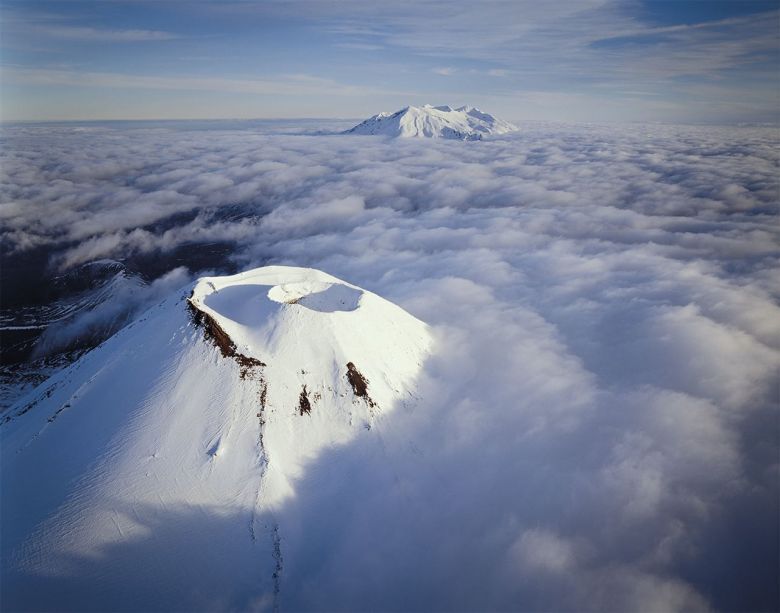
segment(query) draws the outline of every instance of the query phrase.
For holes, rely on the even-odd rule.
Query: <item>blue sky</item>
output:
[[[233,118],[359,117],[412,104],[473,104],[511,119],[542,119],[572,121],[646,121],[728,123],[777,121],[780,84],[779,3],[747,0],[651,1],[562,0],[547,3],[517,0],[384,2],[334,1],[167,1],[45,2],[4,0],[0,14],[3,119]]]

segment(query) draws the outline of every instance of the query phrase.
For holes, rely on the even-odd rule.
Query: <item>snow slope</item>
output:
[[[454,109],[448,106],[437,106],[426,105],[422,107],[408,106],[392,114],[385,112],[375,115],[347,131],[346,134],[375,135],[383,135],[393,137],[421,137],[463,140],[479,140],[486,136],[503,134],[518,130],[516,126],[472,107],[465,106]]]
[[[229,277],[204,278],[155,307],[73,365],[39,387],[8,412],[2,427],[2,605],[5,610],[35,609],[183,610],[273,608],[277,603],[284,553],[276,511],[295,493],[296,482],[321,451],[359,436],[378,437],[382,415],[413,399],[417,374],[432,345],[427,325],[378,296],[316,270],[287,267],[265,267]]]

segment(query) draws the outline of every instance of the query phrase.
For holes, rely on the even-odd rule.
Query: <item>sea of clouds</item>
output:
[[[384,446],[365,436],[314,461],[295,499],[285,508],[283,607],[292,609],[611,610],[771,609],[779,606],[778,371],[780,364],[780,276],[778,272],[778,130],[773,128],[523,124],[518,134],[479,142],[401,140],[309,133],[282,125],[169,124],[8,125],[3,128],[1,236],[7,254],[46,249],[53,274],[100,258],[165,257],[185,245],[229,244],[229,265],[236,270],[271,263],[316,267],[391,299],[434,327],[438,350],[425,366],[418,405],[386,416],[380,428]],[[195,274],[173,261],[167,271],[121,298],[125,307],[137,312]],[[59,329],[66,338],[100,322],[99,310]]]

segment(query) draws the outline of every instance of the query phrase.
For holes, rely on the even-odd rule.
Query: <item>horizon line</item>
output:
[[[8,119],[0,117],[0,125],[7,124],[36,124],[119,122],[129,123],[138,122],[173,122],[206,121],[216,122],[237,121],[352,121],[365,119],[360,117],[336,117],[314,116],[278,117],[226,117],[190,117],[110,118],[38,118]],[[561,119],[540,119],[528,118],[522,119],[510,118],[511,122],[530,123],[557,123],[577,125],[650,125],[683,126],[742,127],[768,127],[780,128],[780,120],[773,122],[750,122],[740,121],[727,123],[721,122],[681,122],[657,120],[622,120],[580,121]]]

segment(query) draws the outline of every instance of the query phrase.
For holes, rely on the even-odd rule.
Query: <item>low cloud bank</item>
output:
[[[45,247],[55,270],[106,257],[123,260],[148,254],[162,259],[184,245],[230,243],[232,264],[242,269],[271,262],[317,267],[392,299],[434,326],[441,350],[425,369],[423,404],[381,421],[385,452],[370,448],[373,438],[330,452],[311,468],[282,521],[285,551],[284,606],[341,608],[681,610],[777,608],[778,559],[777,373],[780,360],[777,194],[778,133],[772,129],[528,125],[515,136],[469,144],[265,133],[253,123],[252,130],[20,126],[4,128],[2,242],[9,253]],[[154,286],[159,289],[187,278],[180,269]]]
[[[130,322],[136,315],[185,285],[192,278],[185,267],[177,267],[148,284],[136,277],[118,273],[98,290],[87,293],[89,304],[75,306],[73,315],[54,322],[48,325],[37,342],[31,357],[34,359],[78,348],[73,345],[88,346],[98,344],[118,329]]]

